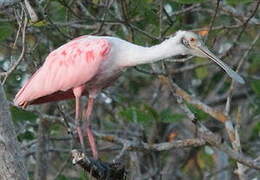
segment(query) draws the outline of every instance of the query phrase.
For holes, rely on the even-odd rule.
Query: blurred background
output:
[[[111,135],[135,142],[144,142],[151,144],[181,140],[197,137],[196,132],[191,126],[187,115],[179,105],[165,82],[161,76],[166,74],[175,83],[193,97],[205,104],[229,116],[238,131],[240,137],[242,152],[253,158],[260,157],[260,54],[259,29],[260,21],[259,0],[126,0],[37,0],[28,1],[23,2],[15,1],[0,11],[0,78],[10,103],[19,89],[42,64],[49,53],[56,48],[76,37],[87,34],[115,36],[143,46],[151,46],[159,43],[179,30],[190,30],[200,34],[209,48],[219,57],[242,75],[246,81],[244,85],[232,83],[231,79],[215,64],[206,59],[189,57],[180,57],[176,59],[168,59],[162,62],[130,68],[110,88],[106,89],[97,97],[92,118],[92,125],[95,132]],[[69,100],[32,106],[24,110],[11,105],[11,112],[26,163],[30,179],[67,180],[82,180],[91,178],[80,168],[71,164],[71,149],[80,147],[67,133],[66,121],[73,124],[74,114],[74,100]],[[101,160],[110,162],[117,157],[126,165],[127,179],[162,179],[166,180],[177,179],[209,179],[220,180],[239,179],[234,171],[237,167],[236,163],[228,155],[209,145],[203,145],[198,147],[178,148],[172,148],[166,151],[122,151],[122,145],[109,142],[97,137],[97,145]],[[222,137],[225,142],[229,143],[229,139],[223,123],[217,121],[201,109],[185,101],[190,111],[196,115],[196,119],[216,134]],[[260,179],[260,173],[248,167],[244,173],[251,179]],[[231,97],[230,108],[226,105],[228,97]],[[88,99],[84,97],[82,102],[86,103]]]

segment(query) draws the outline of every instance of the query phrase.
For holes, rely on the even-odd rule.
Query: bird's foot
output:
[[[72,162],[75,166],[76,164],[83,168],[86,172],[91,173],[89,174],[97,179],[126,179],[126,173],[124,163],[110,163],[103,161],[99,159],[94,159],[85,155],[80,152],[76,150],[73,150],[71,151],[72,155]]]
[[[67,128],[67,134],[72,135],[72,137],[75,133],[75,132],[72,128],[68,127],[70,128]]]
[[[84,142],[84,137],[87,136],[88,138],[89,145],[92,152],[93,156],[94,159],[98,159],[98,152],[96,146],[95,140],[93,134],[93,133],[90,126],[83,125],[84,128],[82,129],[79,127],[74,127],[70,129],[68,129],[68,134],[72,135],[72,137],[76,139],[79,143],[80,142],[82,152],[85,154],[86,154],[86,150]]]
[[[75,138],[79,140],[79,138],[77,130],[77,126],[73,124],[74,125],[69,125],[71,126],[67,127],[67,134],[73,136],[71,137]]]

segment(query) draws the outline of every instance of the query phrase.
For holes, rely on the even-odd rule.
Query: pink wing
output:
[[[55,94],[66,97],[71,98],[72,94],[71,89],[79,86],[89,81],[97,72],[102,61],[106,60],[111,48],[110,43],[106,39],[102,39],[98,38],[97,39],[91,38],[91,39],[86,36],[82,36],[71,41],[60,47],[49,54],[44,64],[29,80],[17,94],[14,101],[15,105],[21,106],[30,102],[38,99],[45,96]],[[59,100],[59,96],[55,99]]]

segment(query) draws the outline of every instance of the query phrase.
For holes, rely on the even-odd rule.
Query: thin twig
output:
[[[252,13],[247,19],[241,26],[242,28],[235,39],[232,46],[231,45],[231,49],[230,47],[229,50],[224,53],[226,54],[223,54],[221,58],[228,56],[230,53],[231,52],[237,47],[239,41],[242,36],[242,35],[245,31],[247,27],[250,20],[251,19],[254,17],[260,4],[260,0],[258,0],[256,4],[255,8]]]
[[[233,150],[228,146],[222,143],[222,142],[221,138],[217,136],[206,128],[203,124],[199,123],[200,126],[198,130],[199,134],[199,138],[200,137],[213,146],[226,153],[233,159],[247,166],[260,170],[260,164],[250,158],[245,156],[241,153],[237,152]],[[178,93],[178,86],[176,87],[173,82],[169,79],[168,80],[168,85],[170,85],[171,91],[173,95],[177,98],[177,102],[182,106],[190,120],[193,121],[196,119],[195,115],[191,112],[185,103],[183,103],[183,100],[185,100],[188,98],[184,96],[188,95],[185,93]]]
[[[199,131],[202,132],[202,136],[201,137],[206,141],[213,146],[226,153],[231,158],[249,167],[254,168],[258,170],[260,170],[260,164],[258,163],[254,160],[248,157],[247,157],[241,153],[237,152],[236,151],[231,149],[229,146],[224,143],[221,142],[221,139],[217,138],[215,134],[210,131],[204,126],[201,124],[200,123]]]
[[[188,94],[187,92],[182,89],[176,84],[173,82],[167,77],[162,77],[162,80],[169,86],[171,91],[183,98],[184,100],[190,104],[195,106],[197,108],[205,112],[217,120],[223,123],[228,120],[228,117],[224,114],[222,112],[210,107],[197,99]]]
[[[12,67],[6,72],[4,74],[5,76],[1,84],[3,84],[1,85],[5,84],[6,81],[11,73],[13,72],[23,59],[25,52],[26,47],[25,42],[26,29],[28,21],[27,15],[26,17],[25,15],[24,20],[22,34],[22,51],[19,57]]]
[[[28,0],[24,0],[24,3],[30,17],[32,23],[35,23],[39,21],[39,18],[36,12],[33,8],[29,1]]]
[[[166,151],[170,150],[174,148],[192,147],[196,147],[204,145],[205,143],[203,140],[195,138],[189,139],[180,140],[176,140],[171,142],[166,142],[154,144],[149,144],[149,143],[133,141],[121,138],[114,135],[105,134],[96,132],[94,132],[95,136],[105,141],[106,141],[120,145],[126,148],[126,150],[131,151]]]
[[[208,32],[205,39],[207,40],[211,31],[213,26],[215,22],[219,7],[220,1],[221,0],[217,0],[217,6],[216,6],[213,18],[212,18],[210,23]]]
[[[204,62],[202,63],[187,65],[183,67],[177,69],[173,69],[169,72],[173,74],[182,73],[188,71],[194,70],[194,69],[208,65],[213,64],[213,62]]]
[[[21,18],[17,16],[20,16],[16,13],[19,13],[17,11],[19,10],[16,10],[14,11],[17,23],[19,26],[19,27],[16,34],[15,40],[13,44],[13,49],[15,47],[20,33],[22,26],[22,24],[21,24],[19,19],[17,18]],[[21,14],[22,15],[20,15],[23,20],[24,13],[25,14],[23,10]]]
[[[238,131],[239,131],[239,124],[237,124],[234,128],[231,122],[226,122],[225,125],[227,131],[234,150],[238,152],[241,152],[241,146],[240,139]],[[226,102],[226,103],[225,113],[228,115],[230,111],[231,102],[232,98],[232,94],[235,88],[233,79],[230,87],[228,91],[228,96]],[[246,57],[255,44],[258,39],[260,35],[260,33],[258,33],[258,34],[253,41],[248,49],[240,59],[239,62],[239,64],[236,71],[238,71],[244,62],[246,58]],[[237,168],[237,173],[239,177],[240,180],[246,180],[247,178],[245,174],[245,168],[242,164],[238,163],[237,162],[238,170]],[[239,123],[238,121],[237,123]]]
[[[58,179],[58,178],[64,170],[66,166],[67,166],[70,161],[71,157],[68,157],[67,160],[66,159],[62,165],[61,165],[59,170],[57,172],[53,179],[54,180]]]
[[[239,39],[240,41],[240,39],[242,35],[245,31],[247,27],[249,22],[255,15],[260,4],[260,0],[258,0],[256,4],[255,8],[252,13],[247,19],[244,23],[243,26],[242,30],[241,30],[236,39],[236,43]]]

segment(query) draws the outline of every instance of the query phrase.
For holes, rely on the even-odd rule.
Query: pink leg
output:
[[[82,131],[80,127],[80,118],[79,120],[80,116],[80,97],[75,97],[76,102],[76,106],[75,119],[76,127],[80,142],[81,145],[83,149],[81,150],[84,150],[84,146],[83,135]]]
[[[86,120],[84,124],[84,128],[86,128],[88,138],[90,145],[93,155],[94,158],[97,159],[98,159],[98,155],[95,142],[92,130],[91,129],[90,119],[93,108],[94,103],[94,99],[93,97],[89,97],[87,105],[87,109],[85,113],[84,114],[84,120]]]
[[[75,88],[74,87],[73,91],[75,98],[76,103],[75,114],[75,120],[76,128],[79,138],[82,150],[85,151],[85,148],[83,139],[83,135],[82,131],[80,127],[80,99],[82,93],[84,89],[84,86],[79,87]]]

